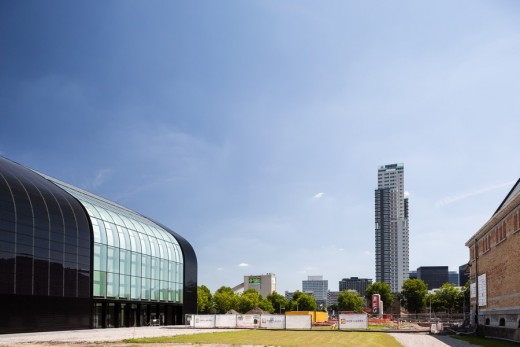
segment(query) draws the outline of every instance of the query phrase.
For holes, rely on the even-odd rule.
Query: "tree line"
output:
[[[215,314],[224,314],[232,310],[241,313],[245,313],[255,308],[259,308],[270,313],[281,313],[287,311],[312,311],[316,310],[327,311],[344,311],[363,312],[367,306],[361,296],[356,291],[344,291],[338,295],[338,304],[325,307],[317,307],[316,301],[312,295],[297,290],[289,300],[275,291],[263,298],[261,294],[253,289],[246,290],[240,294],[233,291],[230,287],[222,286],[212,294],[210,290],[205,285],[197,286],[197,303],[198,313]],[[465,302],[469,304],[469,282],[462,290],[449,283],[445,284],[433,294],[428,293],[427,283],[419,279],[408,279],[403,284],[401,293],[392,293],[389,285],[381,282],[376,282],[368,286],[365,295],[366,302],[370,305],[372,294],[380,294],[386,312],[391,307],[395,299],[399,300],[402,306],[410,313],[419,313],[431,308],[431,312],[446,312],[450,313],[461,312]]]

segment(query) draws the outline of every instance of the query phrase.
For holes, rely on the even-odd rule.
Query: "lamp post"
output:
[[[431,316],[432,310],[431,299],[432,295],[430,292],[429,297],[429,320],[431,323]]]

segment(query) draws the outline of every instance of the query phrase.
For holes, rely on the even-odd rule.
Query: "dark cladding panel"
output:
[[[35,172],[0,156],[0,293],[3,303],[18,303],[14,313],[6,307],[2,307],[5,313],[0,327],[10,332],[52,330],[62,328],[89,328],[89,268],[85,269],[85,263],[90,263],[90,254],[82,248],[80,256],[79,244],[88,248],[90,240],[90,226],[80,203],[73,197],[51,182]],[[59,302],[61,306],[66,302],[69,307],[59,307],[53,304]],[[81,297],[85,304],[78,305]],[[82,290],[78,290],[79,285],[86,286]],[[27,306],[30,301],[34,306]],[[76,305],[78,309],[70,309]]]

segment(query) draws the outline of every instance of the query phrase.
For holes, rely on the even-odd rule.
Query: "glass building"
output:
[[[132,326],[184,324],[184,314],[196,313],[197,261],[193,248],[185,239],[166,227],[127,208],[22,166],[0,156],[0,299],[4,313],[0,318],[0,333]]]

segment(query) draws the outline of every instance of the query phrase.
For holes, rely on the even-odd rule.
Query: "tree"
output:
[[[296,311],[312,311],[316,309],[316,302],[313,296],[310,295],[299,291],[296,291],[293,295],[292,299],[289,302],[288,307],[289,305],[289,310]]]
[[[220,314],[224,314],[232,309],[237,309],[238,297],[232,290],[230,287],[222,286],[217,290],[213,296],[213,301],[215,306],[216,312]]]
[[[426,284],[423,280],[419,279],[408,279],[403,282],[401,294],[401,304],[410,312],[415,312],[416,314],[421,311],[422,311],[426,304],[426,297],[428,293],[428,288]]]
[[[464,296],[462,291],[454,286],[453,284],[449,283],[444,283],[438,291],[436,291],[434,295],[437,297],[441,307],[442,307],[450,314],[455,310],[460,310],[463,305]]]
[[[268,295],[267,295],[266,299],[271,302],[272,306],[273,307],[275,311],[273,312],[281,313],[282,309],[284,309],[288,308],[288,300],[283,296],[275,291],[274,292]]]
[[[341,311],[349,311],[362,312],[365,305],[363,300],[357,292],[352,292],[346,290],[338,295],[338,309]]]
[[[370,303],[373,294],[380,294],[383,304],[384,308],[390,308],[393,303],[394,298],[391,292],[391,288],[389,284],[382,282],[375,282],[368,286],[365,293],[365,297]]]
[[[204,285],[202,285],[197,287],[197,309],[198,313],[210,313],[212,308],[213,308],[212,297],[210,290]]]
[[[265,311],[272,313],[274,312],[274,308],[269,300],[264,299],[260,293],[253,289],[249,289],[245,291],[238,297],[237,310],[242,313],[245,313],[252,309],[257,307]]]

